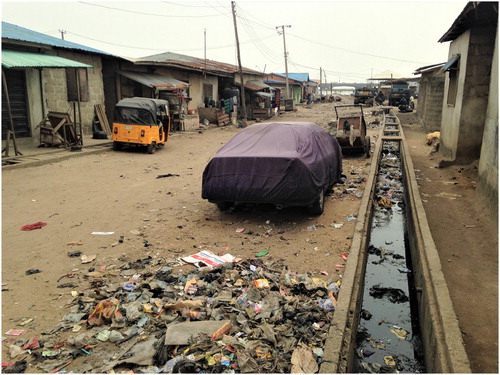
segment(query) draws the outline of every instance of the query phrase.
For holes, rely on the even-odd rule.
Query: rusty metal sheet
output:
[[[128,71],[119,71],[118,73],[123,76],[130,79],[152,88],[167,90],[174,89],[186,89],[189,85],[189,84],[179,80],[159,74],[155,73],[148,73]]]

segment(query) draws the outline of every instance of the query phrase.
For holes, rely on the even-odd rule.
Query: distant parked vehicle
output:
[[[376,93],[374,90],[367,87],[362,87],[364,88],[359,88],[355,90],[354,97],[354,104],[364,104],[367,106],[373,106],[373,98],[375,97]]]
[[[240,204],[272,204],[279,208],[291,206],[306,206],[311,214],[318,215],[323,214],[325,191],[340,180],[342,172],[342,152],[337,140],[326,132],[320,125],[308,122],[270,122],[252,125],[242,130],[221,148],[205,167],[202,179],[202,198],[216,204],[220,210],[225,210]]]

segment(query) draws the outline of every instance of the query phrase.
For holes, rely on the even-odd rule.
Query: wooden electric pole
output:
[[[322,72],[322,69],[320,66],[320,100],[322,96],[322,74],[323,76]]]
[[[284,52],[285,63],[286,83],[286,92],[287,94],[286,99],[290,99],[289,82],[288,74],[287,57],[286,44],[285,31],[285,27],[291,28],[291,25],[283,25],[281,26],[277,26],[276,29],[278,30],[278,34],[283,34]],[[281,28],[281,32],[277,29]]]
[[[237,28],[236,17],[235,1],[231,1],[232,7],[233,18],[235,33],[237,49],[237,54],[239,70],[241,90],[241,102],[242,110],[243,114],[244,126],[246,126],[247,115],[245,99],[245,93],[243,76],[242,69],[240,53],[239,41]]]

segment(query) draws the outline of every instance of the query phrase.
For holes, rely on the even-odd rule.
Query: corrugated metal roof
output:
[[[89,47],[44,34],[12,24],[2,21],[2,42],[5,42],[4,39],[9,39],[40,44],[62,48],[75,50],[79,50],[112,56],[114,55]]]
[[[6,50],[2,50],[2,66],[9,68],[45,68],[43,67],[52,68],[93,68],[93,66],[57,56],[16,51]]]
[[[259,91],[265,89],[271,89],[273,88],[262,81],[249,80],[251,81],[247,81],[244,86],[249,89],[253,91]]]
[[[309,74],[307,73],[288,73],[288,79],[294,80],[300,82],[306,82],[310,81],[309,78]],[[286,73],[270,73],[272,74],[286,78]]]
[[[425,73],[436,70],[441,68],[445,63],[438,63],[440,64],[435,64],[421,67],[417,69],[412,73],[414,74],[418,74]]]
[[[285,80],[281,80],[265,79],[265,82],[273,84],[284,85],[286,85],[286,81]],[[289,85],[293,85],[297,86],[298,84],[300,87],[301,83],[300,82],[293,80],[289,80]]]
[[[152,88],[167,90],[172,89],[183,89],[187,88],[190,84],[174,79],[174,78],[155,73],[148,73],[128,71],[118,71],[119,74],[130,79]]]
[[[158,65],[171,66],[181,68],[222,75],[232,75],[239,72],[238,66],[211,60],[189,56],[171,52],[166,52],[160,54],[142,57],[134,61],[136,64],[147,65],[154,64]],[[242,67],[243,73],[249,74],[262,75],[262,73],[257,71]]]
[[[450,28],[437,42],[445,42],[454,40],[467,30],[474,26],[496,26],[498,22],[498,2],[495,1],[487,2],[469,2],[454,22]]]
[[[459,54],[458,54],[454,56],[443,65],[442,69],[443,71],[447,71],[454,67],[460,59],[461,55]]]

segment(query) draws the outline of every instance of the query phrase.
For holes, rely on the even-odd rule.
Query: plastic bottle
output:
[[[328,285],[328,291],[332,291],[334,294],[338,294],[340,290],[340,289],[339,285],[335,282],[336,283],[330,283],[332,284]]]
[[[329,298],[327,299],[321,300],[318,302],[319,306],[325,310],[330,311],[334,311],[335,309],[335,307],[333,301]]]

